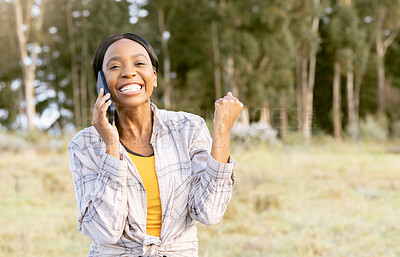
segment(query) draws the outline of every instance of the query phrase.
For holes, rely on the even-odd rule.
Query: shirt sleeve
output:
[[[190,149],[190,154],[193,171],[195,175],[189,195],[189,213],[193,219],[206,225],[212,225],[217,223],[222,219],[232,195],[232,191],[234,184],[234,170],[236,162],[230,155],[228,163],[222,163],[215,160],[210,154],[212,139],[203,118],[197,127],[193,134],[192,145]]]
[[[78,225],[79,231],[83,234],[91,238],[93,241],[112,244],[117,242],[122,235],[128,212],[127,206],[126,177],[127,163],[112,156],[105,153],[101,156],[97,156],[94,152],[99,152],[94,145],[88,143],[84,135],[77,135],[70,143],[68,147],[69,165],[72,174],[79,214]],[[100,142],[97,147],[101,148]]]

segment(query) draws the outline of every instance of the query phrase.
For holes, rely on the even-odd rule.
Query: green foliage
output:
[[[352,70],[357,67],[362,66],[357,70],[365,71],[365,50],[366,40],[364,31],[359,22],[360,18],[357,14],[356,9],[351,5],[345,5],[337,4],[334,10],[330,16],[329,33],[330,44],[329,46],[330,50],[334,52],[336,60],[340,62],[345,71],[348,70]],[[355,58],[357,62],[356,65],[349,65],[349,60],[354,60]]]
[[[18,99],[18,91],[13,91],[11,88],[11,82],[7,81],[7,82],[2,81],[4,82],[0,82],[0,88],[1,92],[0,99],[0,109],[6,110],[7,115],[4,115],[6,116],[0,118],[1,122],[2,125],[9,129],[11,129],[13,124],[16,120],[17,113],[18,109],[18,101],[15,100]]]
[[[50,107],[62,113],[47,130],[62,131],[74,124],[74,106],[71,69],[72,61],[76,62],[81,104],[86,100],[86,106],[82,106],[82,112],[89,114],[82,126],[90,125],[91,108],[96,97],[94,79],[91,69],[91,59],[98,44],[112,34],[130,31],[141,35],[152,44],[160,60],[159,85],[151,100],[163,108],[164,54],[161,47],[160,10],[164,15],[165,28],[170,34],[167,45],[171,62],[171,79],[173,108],[192,111],[199,114],[209,113],[215,100],[214,75],[215,70],[221,71],[221,89],[223,93],[232,90],[231,85],[237,85],[240,100],[248,107],[250,112],[263,106],[292,108],[296,107],[296,55],[308,57],[313,53],[317,53],[314,107],[317,126],[326,133],[332,133],[331,109],[332,103],[332,81],[333,61],[339,60],[343,74],[349,70],[362,77],[360,112],[361,119],[376,110],[376,71],[375,40],[379,15],[385,14],[380,32],[385,39],[398,30],[400,3],[396,0],[375,1],[363,0],[341,1],[337,0],[305,1],[251,0],[247,1],[201,0],[135,1],[55,0],[46,2],[45,19],[40,36],[41,50],[36,74],[35,91],[37,96],[36,109],[40,117]],[[12,81],[21,81],[22,73],[20,66],[13,5],[13,1],[1,1],[0,46],[4,50],[0,59],[0,94],[1,124],[4,129],[12,130],[20,127],[19,119],[20,109],[25,103],[18,101],[25,85],[20,89],[11,87]],[[389,47],[386,56],[386,82],[397,89],[400,85],[398,72],[399,40],[398,36]],[[71,56],[71,41],[66,24],[67,3],[71,3],[73,18],[73,36],[76,42],[76,56]],[[393,98],[387,111],[391,124],[399,119],[394,107],[399,102]],[[319,32],[312,32],[312,18],[316,16],[320,17]],[[219,66],[214,63],[215,38],[220,55]],[[228,58],[233,62],[233,74],[228,75]],[[213,23],[217,25],[217,37],[211,33]],[[135,24],[130,23],[134,15],[138,19]],[[342,100],[346,97],[345,90],[342,86]],[[342,101],[342,110],[346,111],[346,102]],[[87,94],[83,100],[83,89],[87,90]],[[346,124],[345,114],[341,123]]]

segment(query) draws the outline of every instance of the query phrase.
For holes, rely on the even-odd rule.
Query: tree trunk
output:
[[[312,134],[313,111],[313,93],[315,82],[316,61],[316,57],[317,49],[314,49],[311,54],[310,59],[309,65],[308,80],[306,93],[305,106],[305,114],[303,124],[303,134],[307,142],[310,142]],[[317,35],[319,26],[319,15],[314,15],[312,22],[312,32]],[[315,4],[319,6],[320,0],[315,0]]]
[[[342,139],[341,138],[342,131],[341,116],[341,88],[340,90],[341,84],[341,69],[340,65],[338,61],[335,61],[334,66],[333,90],[333,117],[334,133],[334,137],[338,140]]]
[[[307,88],[306,103],[306,113],[304,122],[304,126],[303,133],[304,131],[304,136],[307,142],[310,142],[312,134],[312,130],[313,114],[313,89],[309,88]]]
[[[378,97],[378,112],[382,114],[384,113],[384,109],[385,109],[384,105],[384,101],[385,81],[385,76],[384,59],[383,55],[379,54],[377,49],[378,56],[377,57],[377,63],[378,83],[378,93],[377,91]],[[377,47],[378,49],[378,44]]]
[[[272,125],[271,124],[271,114],[270,109],[267,102],[264,102],[260,111],[260,117],[259,122],[260,122]]]
[[[308,87],[307,82],[308,84],[308,70],[307,72],[308,64],[308,58],[304,56],[303,56],[301,65],[302,91],[302,105],[303,103],[302,110],[302,127],[301,131],[303,134],[304,137],[305,135],[305,129],[308,112],[307,114],[307,101]]]
[[[249,111],[247,106],[245,106],[242,111],[238,118],[237,123],[241,126],[245,128],[249,127],[250,123]]]
[[[359,126],[359,115],[360,97],[360,91],[362,83],[363,76],[361,73],[357,73],[356,76],[355,81],[355,85],[354,104],[354,121],[355,125]]]
[[[383,115],[385,109],[384,105],[385,77],[385,73],[384,60],[385,52],[383,38],[382,33],[382,29],[384,16],[384,12],[380,9],[379,11],[376,24],[376,36],[375,41],[377,57],[377,64],[378,86],[377,92],[378,100],[378,112]]]
[[[361,69],[355,70],[355,75],[356,73],[355,80],[355,85],[354,104],[354,112],[355,118],[354,116],[354,121],[357,127],[359,127],[359,122],[360,98],[360,94],[361,86],[363,81],[363,77],[365,73],[366,68],[361,65]],[[373,41],[369,41],[363,50],[366,54],[365,60],[369,60],[370,51],[373,44]]]
[[[240,94],[239,89],[235,80],[235,63],[234,58],[232,53],[229,53],[227,57],[225,67],[224,74],[226,86],[227,91],[230,91],[235,97],[240,98]],[[248,127],[250,122],[250,120],[248,108],[245,106],[240,115],[237,122],[241,126]]]
[[[79,92],[78,71],[76,57],[76,44],[73,32],[72,8],[72,2],[68,0],[66,8],[66,18],[68,35],[70,51],[71,61],[71,70],[72,78],[73,94],[74,110],[75,120],[75,124],[77,128],[82,128],[81,119],[81,109],[80,105]]]
[[[302,79],[302,62],[303,57],[299,50],[296,54],[296,89],[297,109],[297,116],[298,132],[302,132],[303,120],[303,114],[302,110],[303,106],[302,95],[303,95],[302,90],[303,92]]]
[[[35,108],[35,104],[34,97],[35,99],[34,88],[34,84],[35,74],[32,74],[32,73],[28,66],[26,69],[27,70],[24,77],[25,91],[26,110],[28,125],[28,130],[31,131],[35,130],[34,124]]]
[[[235,73],[235,66],[234,59],[232,54],[228,54],[227,60],[226,63],[226,82],[228,91],[231,91],[234,96],[238,98],[239,96],[239,91],[236,85],[234,77]]]
[[[377,62],[378,84],[378,112],[382,114],[385,112],[385,85],[386,81],[385,74],[385,56],[387,49],[393,42],[396,38],[400,31],[400,26],[394,29],[390,30],[384,30],[383,26],[386,13],[385,14],[385,9],[378,10],[378,15],[376,23],[376,36],[375,41],[377,57]],[[384,39],[383,32],[389,32],[389,36]]]
[[[23,106],[24,94],[24,90],[22,82],[18,90],[19,92],[18,97],[19,95],[19,117],[21,125],[21,129],[22,128],[22,124],[24,124],[24,117],[27,117],[25,113],[25,111]]]
[[[82,122],[81,124],[85,127],[89,125],[89,121],[88,116],[89,110],[90,110],[87,102],[88,82],[87,76],[88,72],[87,70],[88,58],[88,46],[87,33],[84,32],[82,38],[82,50],[81,54],[82,58],[81,66],[80,83],[81,94],[82,108],[83,109],[82,114]],[[83,29],[86,29],[86,19],[87,18],[82,15],[82,19]]]
[[[285,139],[287,137],[288,133],[288,116],[287,111],[285,107],[282,107],[280,110],[280,131],[281,139]]]
[[[303,122],[304,126],[303,131],[303,135],[308,143],[311,139],[312,133],[313,111],[313,93],[315,82],[316,60],[316,56],[317,55],[313,54],[310,58],[309,72],[308,77],[309,78],[308,85],[306,91],[306,97],[305,114],[306,112],[305,118]]]
[[[222,96],[221,87],[221,71],[220,66],[221,68],[220,57],[219,45],[218,34],[218,25],[216,21],[212,21],[212,43],[213,51],[214,71],[214,78],[215,94],[215,98],[218,99]]]
[[[354,119],[355,121],[355,114],[354,116],[355,111],[354,106],[354,74],[352,70],[348,70],[346,74],[347,80],[347,97],[348,117],[348,127],[351,128],[355,125]]]
[[[165,21],[164,9],[160,8],[157,9],[158,15],[158,25],[161,37],[161,44],[163,55],[163,69],[164,97],[163,96],[165,108],[167,109],[171,108],[172,103],[171,100],[171,96],[172,90],[170,80],[171,66],[171,62],[169,54],[168,42],[168,38],[165,37],[165,33],[167,32]]]
[[[26,113],[28,126],[28,130],[32,131],[36,128],[34,127],[35,107],[35,103],[34,84],[36,69],[36,63],[38,55],[38,49],[40,45],[38,41],[40,37],[40,33],[43,23],[44,18],[45,4],[43,0],[40,7],[40,14],[35,23],[33,23],[35,31],[37,35],[36,41],[32,43],[33,49],[29,57],[28,52],[27,50],[29,35],[31,27],[31,18],[32,0],[26,1],[26,12],[25,19],[23,19],[23,9],[20,0],[15,0],[14,3],[16,20],[18,44],[22,66],[23,74],[23,84],[25,88]],[[25,31],[22,31],[22,25],[25,25],[26,29]]]
[[[23,74],[23,81],[21,86],[24,86],[25,90],[25,100],[27,105],[29,100],[30,103],[29,97],[31,97],[31,93],[26,96],[27,92],[33,91],[30,87],[34,86],[30,83],[27,83],[26,78],[28,75],[28,68],[26,62],[28,55],[26,45],[27,47],[27,40],[26,35],[28,32],[28,30],[22,31],[21,27],[24,23],[23,18],[22,8],[20,0],[15,0],[14,2],[15,12],[17,31],[18,43],[20,55]],[[33,122],[33,118],[28,111],[28,106],[26,106],[26,114],[28,125],[28,130],[30,131],[34,129]],[[28,9],[32,4],[32,0],[26,2]],[[20,98],[23,95],[21,87]],[[23,122],[20,123],[22,127]],[[22,116],[20,120],[22,121]]]

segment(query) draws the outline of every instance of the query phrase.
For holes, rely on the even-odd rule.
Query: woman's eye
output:
[[[109,70],[114,69],[118,67],[118,65],[113,65],[112,66],[111,65],[109,69],[111,69]]]
[[[138,62],[139,63],[135,63],[137,64],[135,65],[142,66],[146,64],[142,62]]]

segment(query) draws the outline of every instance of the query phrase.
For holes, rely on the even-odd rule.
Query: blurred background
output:
[[[97,46],[110,35],[123,32],[134,32],[147,39],[153,46],[160,60],[159,87],[153,95],[153,101],[162,108],[191,111],[206,116],[211,116],[214,101],[231,90],[247,107],[240,120],[244,125],[259,121],[270,124],[282,138],[294,131],[309,139],[314,134],[332,135],[336,138],[360,138],[373,122],[384,131],[375,131],[381,138],[400,136],[400,75],[398,71],[400,67],[400,2],[396,0],[375,1],[367,0],[352,0],[266,1],[188,0],[184,1],[162,0],[155,1],[93,0],[2,0],[0,4],[1,20],[0,40],[2,51],[0,61],[0,117],[2,129],[14,131],[39,130],[58,135],[90,125],[92,107],[96,98],[95,81],[91,67],[92,56]]]
[[[204,117],[212,132],[213,102],[230,91],[244,103],[245,107],[232,131],[232,155],[238,162],[236,187],[225,218],[219,225],[209,228],[199,226],[200,256],[400,256],[398,241],[400,237],[400,183],[399,178],[400,154],[400,0],[184,0],[0,0],[0,208],[0,256],[86,256],[90,241],[77,231],[77,210],[71,176],[68,168],[67,143],[79,129],[90,126],[93,105],[97,96],[91,62],[94,51],[105,38],[116,33],[133,32],[143,37],[153,46],[160,60],[157,88],[151,99],[160,108],[193,112]]]

